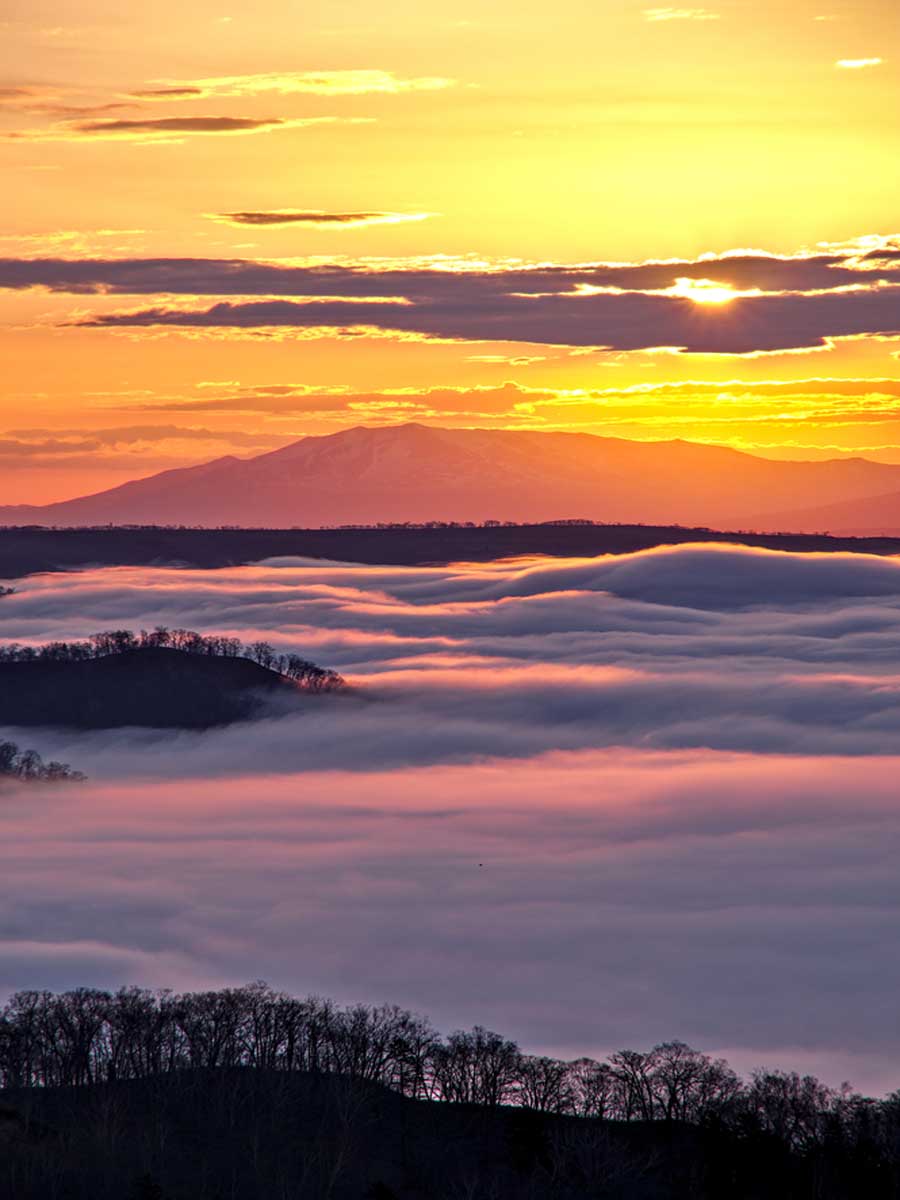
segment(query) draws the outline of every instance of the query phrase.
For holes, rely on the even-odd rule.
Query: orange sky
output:
[[[709,7],[594,0],[447,5],[388,0],[374,8],[354,0],[123,5],[105,0],[11,0],[3,22],[6,72],[0,83],[0,133],[4,172],[1,288],[0,503],[54,500],[226,453],[252,454],[309,433],[410,418],[444,424],[580,429],[626,437],[701,439],[791,458],[855,453],[900,463],[900,261],[895,198],[900,190],[900,28],[894,0],[710,0]],[[669,261],[658,278],[588,265]],[[718,257],[748,246],[764,253],[746,267]],[[82,276],[59,269],[59,259],[95,264]],[[330,265],[331,290],[307,293]],[[286,268],[257,277],[256,263]]]

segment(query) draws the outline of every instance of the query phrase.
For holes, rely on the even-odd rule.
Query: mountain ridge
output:
[[[87,495],[47,505],[0,506],[0,525],[47,524],[74,525],[132,524],[273,527],[435,520],[497,520],[523,522],[578,518],[614,523],[678,524],[820,531],[816,513],[849,504],[848,524],[834,524],[832,532],[895,532],[900,530],[900,467],[857,458],[810,462],[764,459],[730,447],[682,440],[640,442],[579,432],[463,429],[409,424],[384,427],[355,426],[332,434],[313,435],[249,458],[226,456],[195,466],[175,468]]]

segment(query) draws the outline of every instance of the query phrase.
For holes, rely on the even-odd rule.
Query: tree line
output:
[[[81,641],[53,641],[37,646],[12,643],[0,646],[0,663],[47,662],[80,662],[146,650],[169,649],[198,656],[248,659],[267,669],[285,676],[310,692],[335,692],[345,687],[345,680],[335,671],[321,667],[295,654],[279,654],[269,642],[259,641],[247,644],[237,638],[213,635],[203,635],[195,631],[159,626],[150,631],[141,630],[137,633],[126,629],[100,631]]]
[[[381,1084],[413,1099],[491,1107],[510,1106],[545,1114],[569,1115],[625,1122],[679,1122],[772,1136],[796,1153],[812,1153],[828,1145],[874,1145],[896,1162],[900,1157],[900,1091],[881,1101],[855,1094],[847,1084],[836,1090],[809,1075],[762,1069],[745,1081],[727,1064],[675,1040],[646,1051],[622,1050],[601,1061],[585,1057],[569,1061],[524,1053],[515,1042],[482,1027],[441,1036],[426,1018],[394,1006],[341,1006],[321,997],[296,998],[257,983],[237,988],[179,994],[128,987],[115,992],[84,988],[65,992],[21,991],[12,996],[0,1013],[0,1088],[80,1086],[111,1081],[157,1077],[194,1069],[258,1068],[272,1071],[321,1073]]]
[[[20,750],[16,743],[9,741],[0,741],[0,779],[34,782],[47,781],[54,782],[61,781],[82,782],[87,778],[82,773],[71,769],[67,764],[55,761],[45,763],[39,753],[32,749]]]

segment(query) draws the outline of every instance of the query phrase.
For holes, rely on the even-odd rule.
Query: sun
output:
[[[668,294],[688,299],[697,304],[715,306],[727,305],[736,299],[760,293],[753,291],[740,291],[712,280],[680,277],[672,288],[668,290]]]

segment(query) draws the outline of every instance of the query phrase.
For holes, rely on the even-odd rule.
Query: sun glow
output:
[[[750,291],[739,291],[727,285],[711,280],[680,277],[672,288],[668,290],[668,294],[688,299],[698,304],[713,306],[727,305],[737,298],[761,294],[758,290]]]

